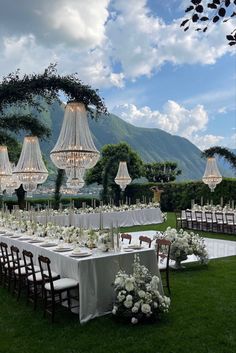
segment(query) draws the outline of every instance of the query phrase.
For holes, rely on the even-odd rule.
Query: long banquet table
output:
[[[25,249],[32,252],[34,256],[35,262],[39,255],[47,256],[50,258],[52,270],[58,273],[63,277],[69,277],[79,281],[79,298],[80,302],[79,311],[79,318],[81,323],[85,323],[93,318],[107,314],[111,312],[114,298],[113,284],[118,271],[122,269],[128,273],[132,273],[132,266],[134,259],[134,254],[139,252],[140,262],[148,268],[152,275],[158,275],[160,279],[159,289],[162,294],[163,291],[160,274],[158,268],[156,255],[154,249],[142,249],[138,251],[128,252],[118,252],[110,251],[105,253],[98,250],[93,251],[92,256],[81,258],[70,257],[71,252],[58,253],[53,250],[56,248],[44,248],[37,244],[33,244],[23,240],[15,239],[5,235],[0,235],[0,241],[6,242],[8,246],[15,245],[22,251]]]
[[[162,223],[163,219],[162,214],[160,208],[147,208],[143,209],[139,209],[133,210],[108,212],[86,213],[73,213],[72,211],[68,214],[55,214],[41,215],[37,216],[37,220],[41,223],[52,222],[55,224],[62,226],[72,226],[81,227],[85,229],[94,229],[116,227],[123,227],[136,225],[155,224]]]

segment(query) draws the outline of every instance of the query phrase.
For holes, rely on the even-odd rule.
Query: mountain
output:
[[[179,167],[182,171],[181,179],[200,179],[204,172],[205,162],[201,157],[201,152],[196,146],[186,139],[178,136],[172,135],[160,129],[143,128],[134,126],[126,122],[115,115],[111,114],[107,116],[101,116],[97,120],[89,118],[89,124],[94,140],[96,147],[100,150],[104,144],[115,144],[125,140],[132,148],[138,152],[141,157],[145,162],[164,161],[176,161]],[[54,146],[58,137],[60,131],[64,113],[63,108],[59,104],[55,103],[48,113],[44,114],[43,120],[52,128],[52,135],[49,141],[41,142],[42,150],[47,157]]]

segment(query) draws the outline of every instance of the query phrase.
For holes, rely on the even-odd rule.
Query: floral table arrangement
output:
[[[197,234],[193,232],[188,232],[182,229],[178,230],[174,228],[168,227],[164,233],[158,232],[157,238],[158,237],[164,238],[171,241],[170,259],[175,261],[175,268],[178,269],[182,268],[181,262],[187,259],[188,255],[192,255],[193,254],[198,257],[201,263],[207,263],[209,259],[208,258],[208,254],[205,243],[203,238],[202,238]]]
[[[160,293],[160,288],[159,279],[156,275],[152,276],[146,267],[140,264],[140,260],[138,255],[134,256],[133,272],[130,276],[123,271],[119,271],[116,276],[114,284],[115,296],[116,297],[112,312],[113,315],[123,319],[134,324],[147,321],[154,320],[160,317],[161,313],[167,313],[170,306],[170,298],[165,296]]]

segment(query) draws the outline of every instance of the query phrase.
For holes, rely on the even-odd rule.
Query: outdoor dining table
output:
[[[37,216],[37,221],[43,224],[51,222],[57,225],[64,226],[72,226],[81,227],[85,229],[97,229],[115,227],[124,227],[137,225],[154,224],[162,223],[163,219],[162,214],[160,208],[150,208],[140,209],[121,211],[117,211],[86,213],[74,213],[72,209],[66,214],[61,213],[57,214],[52,214],[50,213]]]
[[[110,313],[112,309],[114,298],[114,290],[113,285],[116,275],[119,270],[123,270],[128,273],[132,273],[132,267],[134,260],[134,254],[139,254],[141,264],[148,268],[152,275],[156,275],[160,277],[159,289],[161,294],[163,294],[163,289],[160,274],[158,268],[157,259],[155,249],[141,249],[130,252],[121,251],[115,252],[112,250],[107,252],[103,252],[97,249],[93,250],[91,256],[80,258],[71,257],[72,252],[59,253],[55,251],[56,247],[45,248],[41,246],[42,244],[29,243],[29,241],[12,238],[10,236],[0,235],[0,241],[6,242],[9,246],[13,245],[18,247],[21,252],[25,249],[32,252],[36,263],[39,255],[50,257],[52,270],[60,274],[61,277],[69,277],[79,281],[79,317],[80,323],[85,323],[91,319]]]

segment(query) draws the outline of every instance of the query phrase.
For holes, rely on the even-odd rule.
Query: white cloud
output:
[[[177,65],[186,64],[214,64],[216,60],[228,52],[232,53],[233,49],[228,46],[226,42],[225,35],[232,30],[233,24],[229,22],[210,27],[207,34],[200,33],[193,30],[185,32],[179,27],[182,19],[178,19],[169,24],[165,24],[161,18],[156,17],[151,14],[147,6],[147,1],[143,0],[116,0],[114,4],[115,15],[108,21],[106,33],[110,40],[110,44],[112,56],[120,63],[126,76],[133,79],[143,75],[149,76],[166,62],[170,62]]]
[[[198,105],[193,108],[188,110],[183,106],[174,101],[169,100],[164,106],[162,112],[160,112],[157,110],[152,111],[150,108],[146,106],[139,109],[133,104],[126,104],[119,106],[114,107],[113,112],[117,114],[122,118],[130,123],[138,126],[147,127],[154,127],[162,129],[168,132],[173,134],[177,134],[189,138],[194,133],[205,129],[207,125],[208,121],[208,117],[207,113],[202,105]]]
[[[41,67],[45,67],[51,61],[58,61],[61,72],[77,72],[85,82],[101,87],[106,87],[110,86],[123,87],[126,80],[134,80],[144,75],[149,77],[166,62],[170,62],[175,65],[200,63],[201,64],[212,64],[223,55],[234,50],[227,45],[224,35],[230,31],[232,26],[230,22],[217,26],[210,26],[208,34],[200,34],[194,31],[183,32],[179,25],[182,19],[178,19],[167,25],[160,17],[153,15],[150,11],[147,0],[89,0],[85,1],[81,0],[43,0],[39,1],[23,0],[15,2],[10,1],[4,2],[0,14],[0,36],[5,39],[0,40],[1,58],[1,73],[7,73],[19,67],[26,68],[28,73],[32,68],[38,71]],[[176,0],[173,6],[178,6]]]
[[[218,144],[224,140],[224,136],[218,136],[210,134],[202,134],[207,128],[208,120],[208,114],[202,105],[198,105],[191,109],[187,109],[183,106],[174,101],[168,101],[163,107],[162,111],[155,110],[153,111],[147,106],[140,108],[133,104],[126,104],[114,107],[113,112],[128,122],[136,126],[158,128],[175,135],[179,135],[188,139],[195,144],[201,149],[204,149],[214,145]]]
[[[202,150],[209,148],[209,147],[221,145],[223,144],[224,138],[223,136],[219,136],[210,134],[207,134],[202,136],[196,135],[192,137],[192,142],[195,144]]]

